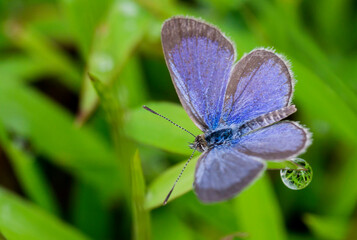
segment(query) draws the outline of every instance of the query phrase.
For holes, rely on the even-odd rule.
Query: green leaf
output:
[[[114,153],[102,138],[92,130],[86,127],[80,129],[73,124],[74,118],[65,111],[45,97],[28,87],[21,86],[16,84],[10,84],[5,81],[0,81],[0,118],[7,129],[14,131],[21,136],[29,138],[36,152],[45,156],[55,164],[65,169],[70,172],[75,176],[80,178],[98,188],[103,197],[109,197],[117,194],[120,188],[120,180],[118,166],[116,162]]]
[[[100,199],[95,188],[81,181],[77,181],[72,188],[73,190],[71,196],[72,198],[70,203],[72,221],[71,221],[76,228],[90,237],[94,239],[110,239],[110,227],[114,223],[111,215],[112,207],[107,204]]]
[[[171,240],[188,240],[199,239],[194,234],[194,230],[183,220],[176,214],[170,211],[162,211],[153,213],[152,221],[153,235],[153,239],[161,240],[165,240],[169,238]]]
[[[142,170],[141,163],[138,151],[135,154],[131,164],[131,171],[132,197],[133,215],[134,235],[134,239],[143,240],[150,239],[150,219],[149,210],[145,209],[144,205],[145,201],[145,182]]]
[[[240,195],[233,200],[235,205],[236,217],[241,231],[248,233],[250,240],[260,240],[270,239],[279,240],[286,239],[286,234],[282,214],[279,208],[279,204],[276,198],[273,190],[267,177],[263,176],[252,185],[241,193]],[[259,226],[259,231],[257,227],[257,226]]]
[[[354,184],[345,184],[348,183],[353,183],[357,182],[357,152],[354,152],[348,157],[343,165],[340,169],[338,173],[333,176],[335,177],[329,177],[326,184],[329,192],[330,196],[326,202],[325,213],[331,214],[335,216],[343,216],[349,218],[354,211],[356,206],[357,196],[357,186]]]
[[[143,70],[141,69],[140,60],[138,56],[134,56],[129,58],[122,71],[120,77],[120,81],[114,81],[113,89],[115,89],[117,93],[114,92],[118,99],[122,104],[124,106],[131,108],[140,106],[144,103],[147,98],[147,92],[145,80]]]
[[[62,8],[65,14],[68,25],[71,29],[72,33],[84,59],[86,59],[89,55],[93,40],[95,32],[100,22],[106,17],[109,10],[112,5],[113,0],[93,0],[89,1],[85,0],[60,0]]]
[[[161,118],[142,108],[139,108],[130,112],[125,124],[125,128],[127,135],[139,142],[151,145],[171,152],[188,155],[192,153],[192,150],[188,148],[189,143],[194,141],[194,137],[173,125],[164,119]],[[145,104],[150,108],[175,122],[189,131],[196,135],[200,134],[200,130],[195,126],[181,106],[177,104],[164,102],[152,102]]]
[[[186,161],[180,163],[175,165],[167,170],[154,180],[152,182],[149,186],[146,198],[145,206],[148,210],[162,205],[167,195],[171,189],[176,179],[183,168],[186,162]],[[198,157],[194,157],[187,166],[171,195],[169,202],[182,195],[186,193],[192,189],[193,179],[195,168],[196,162],[197,164]]]
[[[3,79],[13,79],[17,81],[23,81],[23,82],[27,81],[32,80],[37,77],[50,73],[49,69],[44,64],[29,57],[23,54],[19,54],[15,55],[7,56],[1,58],[0,63],[0,74]]]
[[[70,226],[67,225],[51,215],[45,212],[36,206],[21,199],[6,190],[0,188],[0,227],[1,231],[6,238],[10,240],[27,240],[29,239],[36,240],[50,239],[57,240],[69,239],[74,240],[84,240],[88,238]]]
[[[50,187],[47,183],[47,181],[35,159],[18,147],[8,138],[7,134],[3,125],[0,120],[0,142],[2,146],[10,160],[19,181],[23,189],[30,198],[36,203],[43,208],[53,213],[58,214],[59,212],[57,205]]]
[[[105,84],[111,84],[115,81],[121,81],[120,75],[125,65],[144,35],[148,20],[146,13],[133,1],[116,1],[101,28],[97,33],[94,40],[91,53],[89,57],[88,72],[98,77]],[[95,108],[98,99],[88,77],[86,75],[84,82],[80,104],[80,122],[84,121]]]
[[[48,39],[39,32],[35,30],[28,27],[24,27],[14,23],[13,26],[9,26],[8,35],[14,43],[29,55],[30,55],[33,60],[34,61],[39,63],[39,66],[44,66],[48,69],[45,71],[61,76],[65,76],[61,78],[61,79],[65,85],[74,90],[78,89],[80,84],[81,74],[74,64],[70,58]]]
[[[88,74],[102,104],[105,111],[107,120],[111,130],[111,135],[114,142],[114,145],[117,158],[121,162],[118,162],[118,169],[120,170],[121,180],[124,183],[126,183],[131,181],[130,159],[134,151],[130,141],[126,139],[123,133],[122,125],[124,112],[122,108],[114,94],[114,90],[106,85],[96,77],[92,74]],[[128,205],[130,201],[130,190],[128,184],[123,184],[123,188]]]
[[[1,233],[1,229],[0,231],[0,240],[7,240],[3,234]]]
[[[337,95],[335,91],[326,84],[317,76],[302,64],[300,62],[294,61],[294,72],[299,76],[299,81],[296,87],[296,98],[301,104],[303,110],[316,119],[322,119],[330,124],[333,132],[342,139],[348,138],[351,141],[357,144],[357,125],[355,124],[357,121],[357,116],[347,104]],[[342,118],[339,116],[345,116]]]
[[[336,240],[345,239],[347,233],[348,227],[348,221],[345,219],[340,219],[335,217],[329,216],[319,216],[311,214],[306,214],[304,217],[304,221],[312,232],[314,233],[314,235],[320,239],[332,240]]]

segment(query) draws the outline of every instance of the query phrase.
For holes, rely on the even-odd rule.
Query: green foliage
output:
[[[56,0],[0,1],[0,239],[16,240],[29,239],[220,239],[244,238],[251,239],[352,239],[356,236],[357,160],[357,93],[356,3],[345,0],[290,1],[274,0],[223,0],[164,1],[154,0]],[[142,108],[144,104],[167,117],[196,135],[201,133],[180,105],[163,59],[160,38],[161,25],[165,19],[177,14],[200,17],[219,26],[236,45],[239,57],[259,46],[272,47],[289,58],[297,81],[294,101],[299,111],[292,117],[312,129],[314,142],[303,157],[313,167],[314,179],[306,189],[299,191],[288,190],[281,182],[277,168],[298,168],[290,162],[268,162],[268,172],[237,197],[229,201],[212,205],[202,205],[191,191],[195,167],[199,154],[195,154],[174,190],[167,206],[163,207],[162,203],[191,152],[187,145],[194,140],[192,136]]]
[[[84,240],[88,239],[84,235],[43,210],[36,206],[21,199],[8,191],[1,188],[0,191],[0,229],[7,239],[21,240],[22,239],[32,239],[36,240],[45,239],[63,239]]]

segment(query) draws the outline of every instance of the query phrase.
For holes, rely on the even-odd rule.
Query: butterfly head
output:
[[[206,142],[204,134],[200,134],[202,135],[197,135],[194,142],[189,145],[191,149],[195,149],[200,152],[202,152],[206,150],[207,148],[207,140]]]

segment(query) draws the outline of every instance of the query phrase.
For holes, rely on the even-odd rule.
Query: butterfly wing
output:
[[[162,44],[166,62],[177,93],[182,104],[189,116],[202,131],[209,129],[213,130],[218,126],[221,116],[223,106],[224,96],[234,60],[235,56],[234,48],[228,39],[216,28],[210,25],[191,18],[175,17],[166,21],[163,26],[161,34],[162,40]]]
[[[263,159],[270,160],[280,160],[290,158],[303,152],[310,143],[310,133],[296,122],[285,121],[261,129],[246,135],[230,144],[217,146],[203,153],[200,157],[196,167],[194,189],[199,199],[204,202],[214,202],[226,200],[233,197],[259,177],[265,166]]]
[[[227,87],[223,111],[223,115],[221,121],[228,125],[236,123],[243,123],[259,116],[273,111],[289,105],[293,92],[293,80],[286,62],[272,51],[263,49],[254,50],[244,57],[235,65]]]
[[[311,142],[311,135],[309,131],[296,122],[288,121],[283,121],[248,134],[235,141],[238,150],[247,155],[269,160],[282,160],[291,158],[304,152]]]
[[[221,145],[205,152],[201,155],[196,166],[194,185],[195,192],[200,200],[207,203],[222,201],[231,198],[257,179],[265,168],[265,163],[260,161],[256,158],[242,153],[232,147]]]

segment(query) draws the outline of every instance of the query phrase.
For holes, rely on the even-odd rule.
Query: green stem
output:
[[[127,204],[131,210],[133,221],[133,230],[135,239],[141,239],[145,240],[150,238],[150,220],[149,211],[145,210],[144,206],[145,192],[145,183],[138,154],[133,157],[134,153],[132,143],[124,136],[122,127],[123,123],[124,110],[120,105],[112,89],[105,85],[93,75],[89,74],[90,78],[102,104],[106,112],[108,121],[110,127],[115,149],[119,162],[118,168],[122,177],[122,183],[131,183],[129,184],[122,184],[123,190]]]

